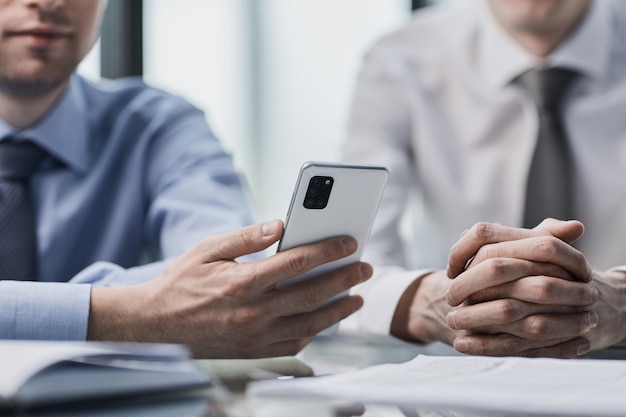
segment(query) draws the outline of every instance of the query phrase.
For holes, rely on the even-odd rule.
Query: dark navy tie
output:
[[[565,130],[563,126],[561,105],[563,96],[577,75],[574,71],[562,68],[550,68],[548,69],[532,69],[517,77],[514,82],[529,94],[535,103],[539,114],[539,130],[537,143],[534,152],[527,182],[526,200],[523,223],[524,227],[531,228],[535,226],[547,217],[565,220],[574,218],[572,207],[573,203],[572,156]]]
[[[45,153],[41,148],[29,142],[16,142],[5,140],[0,143],[0,279],[17,280],[37,280],[37,248],[36,225],[29,187],[30,177],[39,165]]]

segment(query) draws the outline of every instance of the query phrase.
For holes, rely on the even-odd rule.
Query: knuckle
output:
[[[233,248],[233,247],[240,248],[247,248],[254,244],[254,228],[250,227],[246,227],[232,232],[231,234],[220,236],[211,236],[204,238],[198,246],[202,252],[211,252],[219,255],[220,254]]]
[[[475,347],[476,351],[472,353],[482,355],[489,355],[493,354],[488,342],[484,339],[480,338],[481,339],[478,339]]]
[[[519,344],[515,338],[511,336],[506,336],[500,339],[500,349],[502,354],[513,354],[518,353],[519,348]]]
[[[246,228],[239,229],[237,232],[237,237],[244,246],[248,246],[254,242],[254,233],[252,228],[244,227]]]
[[[471,344],[470,354],[477,355],[498,356],[515,354],[520,352],[520,345],[516,337],[509,335],[502,335],[498,337],[479,337],[474,339]]]
[[[232,280],[232,282],[229,282],[227,286],[223,287],[218,291],[220,298],[225,299],[235,297],[239,294],[243,287],[238,280]]]
[[[298,251],[289,251],[287,259],[287,267],[290,273],[296,274],[304,272],[307,264],[306,259],[304,255]]]
[[[486,260],[491,259],[497,258],[498,254],[497,250],[493,246],[493,245],[488,243],[484,243],[484,244],[477,252],[472,262],[474,264],[479,264]]]
[[[487,261],[488,273],[495,277],[499,277],[505,274],[507,269],[508,264],[505,259],[499,258],[492,258]]]
[[[548,332],[548,325],[545,319],[539,316],[533,316],[528,318],[525,322],[525,327],[524,331],[526,338],[531,339],[529,340],[537,341],[545,339]]]
[[[238,309],[233,315],[233,325],[239,328],[245,328],[249,327],[254,326],[262,320],[266,315],[262,308],[258,307],[247,307]]]
[[[322,248],[322,253],[323,261],[326,262],[336,259],[338,255],[343,253],[343,249],[339,242],[334,241],[332,244],[324,244]]]
[[[543,236],[537,238],[536,245],[536,249],[540,252],[545,254],[549,256],[552,256],[558,253],[559,249],[559,243],[558,239],[550,236]]]
[[[237,272],[220,288],[220,294],[222,298],[233,298],[242,299],[244,294],[249,293],[250,289],[250,279],[251,275]]]
[[[594,296],[593,291],[591,287],[587,285],[580,285],[576,287],[576,299],[580,301],[579,305],[583,306],[591,304],[591,300],[592,301]]]
[[[244,266],[246,266],[245,270],[242,268],[238,268],[238,281],[244,283],[245,285],[249,285],[249,283],[253,283],[261,280],[266,274],[261,268],[260,264],[253,263],[249,263]]]
[[[534,301],[539,301],[548,299],[552,297],[554,293],[554,286],[549,282],[543,281],[541,282],[535,282],[531,284],[529,291],[530,291],[531,299]]]
[[[319,243],[316,247],[315,252],[310,253],[314,253],[315,259],[319,264],[330,262],[338,259],[348,255],[347,251],[342,242],[345,241],[342,239],[334,239]]]
[[[585,269],[586,270],[588,266],[586,257],[585,256],[583,253],[577,250],[577,251],[574,252],[574,255],[576,259],[576,263],[579,265],[581,269]]]
[[[518,303],[513,300],[509,299],[500,300],[498,306],[498,316],[503,322],[508,323],[516,320],[519,313],[519,308]]]
[[[310,284],[306,286],[304,293],[304,304],[307,306],[316,306],[322,303],[325,299],[320,290],[316,285]]]
[[[495,230],[494,229],[494,225],[490,223],[484,222],[479,222],[474,225],[470,231],[473,238],[477,241],[483,243],[489,241],[494,234]]]

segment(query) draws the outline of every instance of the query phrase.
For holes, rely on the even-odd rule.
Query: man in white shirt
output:
[[[456,2],[418,12],[407,26],[379,41],[368,53],[356,89],[345,152],[346,161],[387,164],[390,178],[365,258],[376,266],[375,279],[359,289],[366,299],[365,308],[344,325],[362,334],[387,334],[417,342],[443,341],[466,353],[573,357],[610,346],[626,338],[624,296],[626,251],[626,184],[622,174],[626,169],[626,54],[622,45],[626,29],[626,3],[616,1],[562,0],[489,0]],[[563,98],[561,109],[573,162],[573,216],[581,222],[546,221],[532,230],[503,227],[523,225],[527,179],[540,125],[535,103],[513,81],[529,69],[539,67],[560,67],[574,70],[579,74]]]

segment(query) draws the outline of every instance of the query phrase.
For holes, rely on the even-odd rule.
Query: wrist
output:
[[[144,342],[149,341],[151,332],[147,331],[150,327],[148,314],[150,310],[144,305],[146,301],[145,293],[141,290],[142,284],[133,286],[92,288],[90,306],[87,337],[88,340],[113,341]]]
[[[598,291],[598,301],[590,307],[594,311],[598,314],[599,320],[598,326],[591,330],[588,335],[592,343],[592,350],[601,349],[618,344],[621,346],[626,346],[626,328],[622,325],[626,320],[626,272],[619,270],[608,270],[610,271],[598,272],[594,271],[593,275],[593,279],[590,285],[594,286]]]
[[[447,325],[446,315],[452,309],[445,299],[444,295],[451,282],[447,277],[445,271],[437,271],[417,279],[409,286],[400,299],[393,317],[391,328],[391,334],[396,337],[415,342],[428,343],[436,341],[440,341],[451,344],[457,334]]]

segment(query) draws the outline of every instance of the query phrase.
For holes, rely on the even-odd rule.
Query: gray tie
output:
[[[577,75],[574,71],[561,68],[552,68],[548,69],[532,69],[515,78],[514,83],[523,88],[532,98],[536,104],[539,116],[539,130],[537,143],[535,148],[527,182],[526,201],[523,223],[524,227],[531,228],[535,226],[547,217],[565,220],[574,218],[572,207],[572,159],[571,152],[561,118],[561,100],[564,94]]]
[[[0,279],[19,280],[37,280],[37,244],[34,213],[29,190],[29,181],[32,174],[39,165],[45,152],[35,145],[29,142],[16,142],[4,140],[0,144]]]

